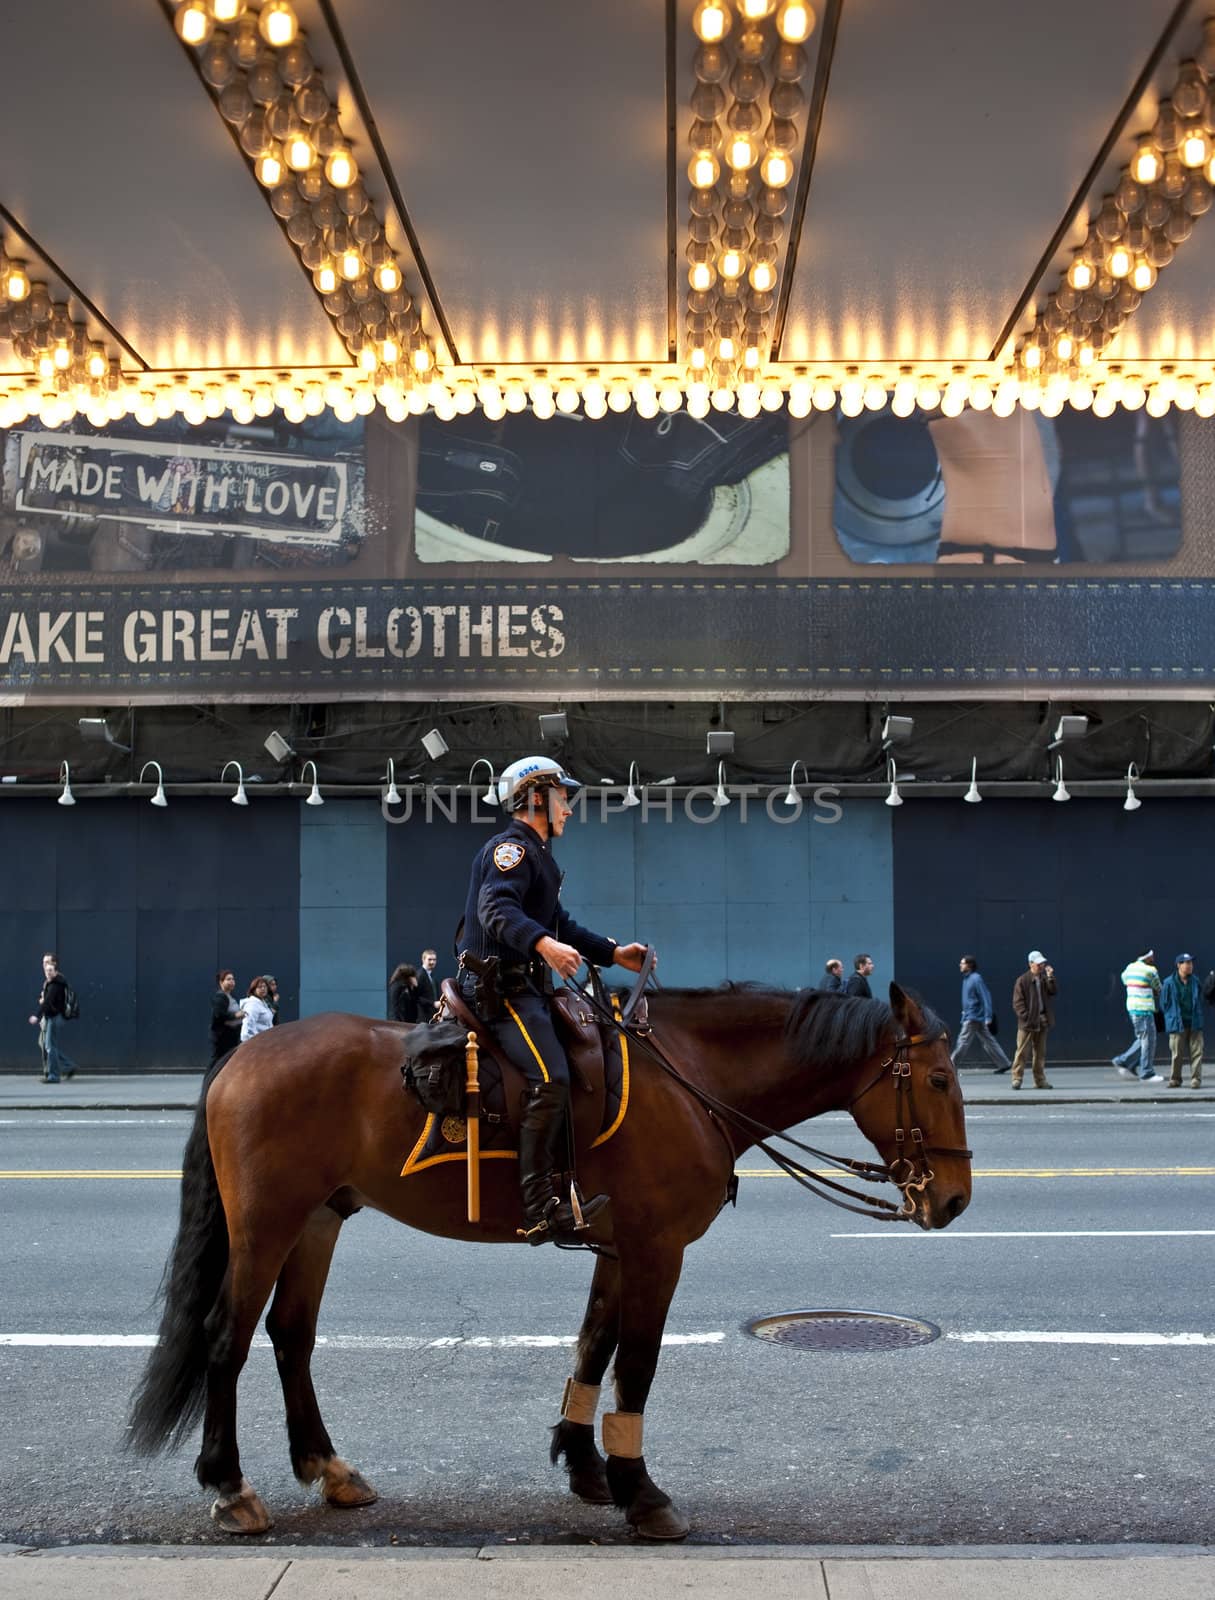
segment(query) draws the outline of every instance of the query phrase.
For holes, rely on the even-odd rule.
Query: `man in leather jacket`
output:
[[[561,873],[551,853],[551,840],[560,836],[571,812],[568,800],[579,786],[553,759],[529,756],[505,769],[498,783],[499,801],[511,822],[480,849],[472,865],[465,915],[460,987],[468,1003],[484,1017],[504,1054],[526,1076],[530,1089],[521,1124],[519,1159],[526,1239],[536,1245],[551,1239],[577,1243],[576,1219],[570,1202],[558,1194],[556,1184],[565,1166],[563,1144],[569,1096],[569,1067],[553,1026],[544,990],[552,988],[552,974],[571,979],[584,960],[639,971],[647,949],[641,942],[623,945],[581,927],[560,904]],[[608,1206],[607,1196],[597,1196],[581,1205],[588,1236],[594,1221]]]

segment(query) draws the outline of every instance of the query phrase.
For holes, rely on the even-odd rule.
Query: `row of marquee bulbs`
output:
[[[777,32],[785,42],[801,44],[810,36],[816,24],[814,8],[802,0],[734,0],[733,10],[727,0],[700,0],[693,13],[692,26],[702,43],[720,43],[728,34],[733,25],[734,10],[745,24],[758,23],[773,15]]]
[[[343,422],[373,413],[378,403],[394,422],[431,411],[442,421],[471,413],[479,406],[491,421],[530,409],[540,419],[578,411],[593,419],[634,409],[646,419],[685,408],[695,418],[736,408],[746,418],[786,408],[796,419],[838,408],[849,417],[890,406],[895,415],[906,417],[917,409],[957,416],[968,407],[1007,418],[1020,406],[1053,418],[1068,405],[1108,418],[1119,407],[1162,417],[1173,407],[1204,417],[1215,416],[1215,381],[1200,382],[1190,375],[1163,375],[1154,379],[1110,374],[1097,389],[1081,381],[1052,381],[1043,387],[1006,378],[994,384],[984,380],[898,379],[891,390],[883,379],[831,381],[796,378],[789,384],[771,379],[730,390],[656,379],[567,382],[435,382],[410,388],[354,382],[343,376],[324,381],[286,376],[276,383],[233,381],[199,387],[169,383],[149,388],[146,378],[111,388],[97,384],[86,390],[48,393],[22,387],[0,395],[0,428],[19,426],[32,416],[53,428],[79,415],[100,429],[128,417],[144,427],[179,415],[194,426],[228,414],[245,425],[278,411],[296,425],[329,409]]]

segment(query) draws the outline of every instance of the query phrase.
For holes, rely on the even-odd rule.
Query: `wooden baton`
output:
[[[466,1042],[466,1139],[468,1220],[475,1223],[480,1220],[479,1122],[480,1104],[478,1047],[475,1033],[469,1032]]]

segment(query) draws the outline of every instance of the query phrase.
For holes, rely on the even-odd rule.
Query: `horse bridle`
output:
[[[710,1119],[725,1136],[723,1124],[738,1131],[799,1185],[840,1208],[881,1221],[911,1220],[915,1213],[917,1198],[935,1176],[926,1159],[929,1154],[971,1157],[971,1150],[924,1144],[922,1131],[916,1118],[909,1051],[918,1046],[948,1038],[947,1033],[903,1035],[892,1042],[890,1053],[871,1080],[844,1108],[850,1110],[892,1069],[896,1095],[895,1143],[903,1150],[892,1165],[841,1157],[814,1147],[732,1108],[687,1079],[658,1043],[648,1023],[643,1029],[606,1009],[584,985],[568,980],[604,1021],[639,1046],[708,1113]],[[891,1182],[903,1195],[902,1205],[849,1188],[772,1146],[776,1138],[864,1182]],[[638,982],[630,996],[630,1007],[635,1006],[644,985]],[[835,1197],[836,1193],[862,1203],[857,1206]],[[912,1155],[906,1154],[909,1133]]]
[[[892,1043],[892,1052],[869,1083],[848,1102],[846,1108],[850,1112],[882,1079],[888,1069],[892,1070],[895,1093],[895,1121],[894,1140],[898,1153],[886,1169],[890,1180],[903,1194],[902,1219],[915,1215],[916,1199],[936,1177],[927,1159],[931,1154],[972,1158],[971,1149],[926,1144],[915,1110],[913,1079],[909,1051],[919,1045],[947,1040],[948,1034],[943,1030],[939,1033],[904,1035]]]

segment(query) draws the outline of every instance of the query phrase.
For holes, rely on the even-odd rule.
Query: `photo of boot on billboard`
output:
[[[1068,409],[1054,419],[1021,409],[1008,418],[970,409],[955,417],[917,411],[903,419],[887,408],[847,418],[838,412],[814,414],[791,439],[791,479],[795,545],[799,523],[809,529],[810,569],[815,577],[844,577],[870,567],[897,567],[902,575],[1045,576],[1066,568],[1077,576],[1209,576],[1215,574],[1215,528],[1207,526],[1202,485],[1215,466],[1215,430],[1205,420],[1175,412],[1159,419],[1140,411],[1119,411],[1107,419]]]

